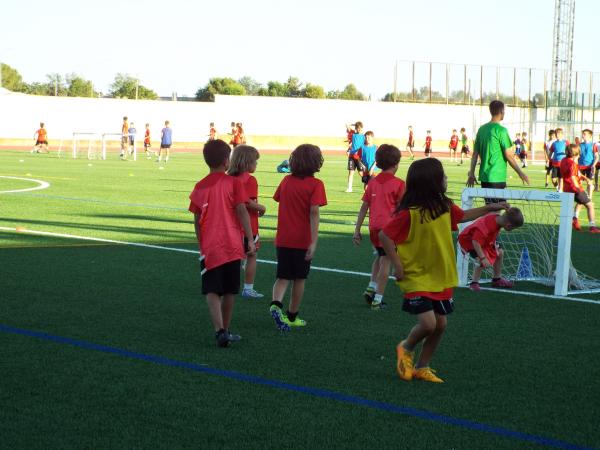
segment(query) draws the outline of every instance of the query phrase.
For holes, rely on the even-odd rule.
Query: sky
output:
[[[378,98],[393,90],[395,60],[411,60],[551,69],[554,0],[487,0],[411,0],[344,0],[253,0],[202,1],[106,0],[101,2],[64,0],[40,1],[4,0],[0,8],[0,60],[18,70],[26,82],[45,81],[47,73],[75,73],[93,81],[96,89],[106,93],[116,74],[124,72],[140,79],[141,83],[165,97],[174,93],[191,96],[212,77],[231,77],[235,79],[247,75],[262,83],[272,80],[284,81],[290,76],[322,86],[327,90],[341,90],[347,83],[353,83],[365,94]],[[600,40],[600,30],[595,18],[600,17],[600,3],[596,0],[577,0],[573,69],[600,72],[600,59],[592,57]]]

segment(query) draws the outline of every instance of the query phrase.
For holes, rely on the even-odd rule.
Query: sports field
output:
[[[322,209],[319,245],[302,307],[308,327],[281,336],[268,313],[269,294],[275,275],[273,240],[276,226],[276,204],[271,198],[281,178],[274,170],[285,155],[265,154],[260,160],[256,176],[267,213],[261,222],[262,245],[255,289],[268,295],[262,300],[237,299],[232,328],[244,338],[227,349],[216,349],[205,301],[200,295],[199,266],[188,197],[196,181],[208,173],[200,153],[175,154],[166,166],[141,158],[137,162],[78,160],[13,151],[0,152],[0,401],[0,448],[324,448],[396,448],[459,449],[556,447],[563,448],[600,447],[598,420],[600,359],[600,296],[577,296],[598,303],[488,291],[476,294],[464,288],[455,291],[456,312],[450,316],[448,330],[432,364],[446,383],[402,382],[395,373],[395,345],[411,328],[415,319],[402,312],[400,291],[390,283],[386,294],[387,310],[371,311],[362,298],[373,254],[366,239],[360,248],[352,247],[353,224],[360,205],[361,187],[355,178],[355,193],[345,193],[345,156],[327,156],[320,177],[325,181],[329,204]],[[572,259],[576,267],[599,279],[599,238],[586,232],[573,235]],[[467,167],[446,164],[450,195],[457,200],[465,183]],[[543,186],[543,166],[527,168],[534,185]],[[517,285],[515,289],[550,294],[547,288]],[[403,160],[398,176],[404,177],[410,161]],[[6,193],[40,186],[45,189]],[[516,175],[508,183],[518,188]]]

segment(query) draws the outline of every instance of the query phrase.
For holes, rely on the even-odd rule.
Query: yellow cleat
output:
[[[397,356],[397,372],[400,378],[406,381],[412,380],[413,376],[413,371],[414,363],[413,365],[414,352],[410,352],[403,347],[403,341],[398,344],[396,348]]]
[[[436,375],[434,370],[429,367],[422,367],[424,368],[415,369],[413,372],[413,377],[414,379],[426,381],[436,383],[444,383],[444,381]]]

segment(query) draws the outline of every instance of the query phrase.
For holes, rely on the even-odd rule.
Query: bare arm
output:
[[[319,205],[312,205],[310,209],[310,215],[311,237],[311,244],[307,250],[305,258],[307,261],[312,260],[316,251],[318,236],[319,222],[320,218]]]
[[[248,249],[247,254],[250,256],[255,254],[256,250],[252,233],[248,212],[244,203],[241,203],[236,206],[236,213],[239,220],[243,228],[245,236],[248,242]]]
[[[266,211],[266,207],[265,206],[260,204],[255,201],[250,199],[250,200],[246,202],[247,209],[255,211],[258,211],[260,217],[264,215]]]
[[[477,183],[477,179],[475,175],[475,171],[477,164],[479,156],[479,151],[475,148],[474,147],[473,155],[471,159],[471,164],[470,169],[468,175],[467,183],[466,183],[468,187],[472,187]]]
[[[390,259],[395,270],[395,276],[396,280],[400,280],[404,278],[403,266],[401,261],[396,251],[396,247],[394,241],[387,236],[382,229],[379,233],[379,238],[383,248],[388,258]]]
[[[499,211],[508,209],[511,206],[507,203],[503,202],[501,203],[491,203],[486,205],[482,207],[464,210],[464,215],[460,223],[469,222],[474,220],[482,216],[491,212]]]
[[[482,248],[478,241],[474,240],[472,240],[472,244],[474,249],[478,256],[480,262],[483,267],[490,267],[490,262],[485,255]]]
[[[362,238],[360,231],[369,208],[368,203],[363,201],[361,208],[359,211],[356,223],[355,231],[353,237],[353,241],[356,246],[360,245]]]
[[[504,154],[506,159],[509,164],[513,169],[519,176],[523,182],[523,183],[528,185],[530,184],[528,176],[522,171],[518,164],[512,156],[510,152],[514,148],[512,147],[504,150]]]

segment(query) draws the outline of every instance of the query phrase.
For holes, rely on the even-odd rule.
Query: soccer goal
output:
[[[135,138],[137,134],[128,134],[124,135],[120,133],[103,133],[101,138],[102,142],[102,151],[103,159],[106,159],[106,155],[108,150],[115,150],[121,151],[121,147],[122,139],[124,138],[128,139],[125,145],[125,156],[131,155],[134,161],[137,161],[137,147]]]
[[[101,139],[99,134],[86,132],[74,132],[72,140],[72,154],[74,159],[78,158],[97,159],[102,158],[101,147]]]
[[[483,206],[485,198],[497,198],[506,199],[511,206],[518,207],[523,213],[526,223],[521,227],[509,232],[501,230],[497,241],[504,251],[503,276],[514,281],[533,282],[554,288],[554,294],[561,296],[573,294],[600,293],[600,281],[592,278],[575,269],[571,261],[572,218],[574,205],[574,194],[532,190],[502,190],[478,188],[465,188],[462,194],[462,208],[467,209]],[[466,285],[475,263],[468,255],[464,255],[457,244],[457,264],[460,285]],[[490,281],[492,273],[490,269],[486,269],[482,277],[482,282]],[[461,232],[469,223],[465,223],[460,226]]]

